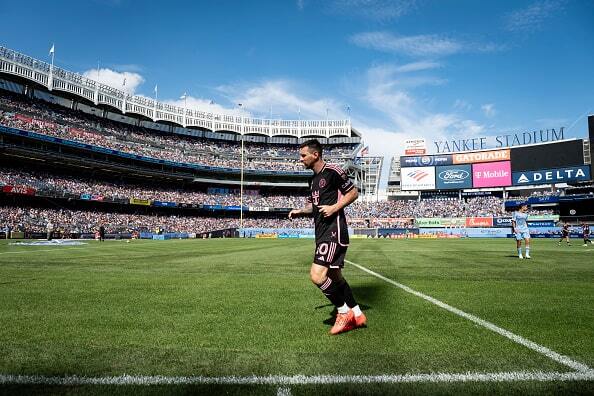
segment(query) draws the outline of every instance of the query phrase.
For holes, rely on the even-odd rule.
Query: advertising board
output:
[[[444,227],[466,227],[466,217],[461,217],[459,218],[417,218],[415,221],[417,227],[423,228],[427,228],[431,227],[435,228]]]
[[[130,204],[137,205],[149,206],[151,203],[151,201],[147,199],[144,199],[130,198]]]
[[[471,165],[453,165],[451,166],[442,166],[436,167],[436,189],[461,189],[472,188],[472,169]]]
[[[561,168],[531,171],[514,172],[512,176],[514,186],[540,184],[563,183],[581,181],[588,181],[591,179],[590,168],[587,164],[582,166],[578,166]]]
[[[422,155],[426,154],[427,149],[426,148],[426,142],[424,138],[417,139],[407,139],[405,142],[405,155]]]
[[[435,190],[435,167],[410,167],[412,168],[403,169],[401,174],[402,182],[402,190]]]
[[[506,161],[510,161],[510,149],[501,149],[503,150],[484,151],[463,153],[453,154],[453,164],[470,164],[487,162]]]
[[[6,186],[2,186],[2,191],[6,193],[18,194],[25,195],[35,195],[36,193],[36,189],[28,186],[20,185],[4,185]]]
[[[472,164],[473,176],[473,187],[477,188],[486,187],[496,187],[511,186],[511,168],[510,161],[503,161],[501,162],[495,162]]]
[[[438,155],[416,156],[404,156],[400,157],[400,163],[402,168],[407,167],[420,167],[435,166],[452,165],[452,155],[448,154],[443,155]]]
[[[493,226],[496,227],[510,227],[512,226],[511,222],[512,218],[510,217],[494,217],[493,220]]]
[[[571,140],[552,143],[527,146],[521,146],[512,148],[511,152],[512,172],[560,168],[584,165],[584,151],[582,139]]]
[[[492,227],[493,225],[493,217],[466,217],[466,227]]]
[[[176,207],[177,205],[178,204],[174,202],[160,201],[152,201],[152,205],[154,206],[161,207]]]

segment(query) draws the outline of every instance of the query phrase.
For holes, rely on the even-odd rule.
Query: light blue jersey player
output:
[[[519,210],[514,213],[512,219],[512,226],[514,234],[516,239],[518,252],[518,257],[521,259],[525,258],[530,259],[530,235],[528,226],[527,222],[528,216],[528,203],[524,203],[520,206]],[[522,251],[521,247],[522,243],[522,238],[525,242],[525,256],[522,255]]]

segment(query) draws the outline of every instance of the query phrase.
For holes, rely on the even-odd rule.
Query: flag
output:
[[[185,100],[187,98],[187,94],[185,91],[182,96],[180,98],[181,100]]]
[[[49,55],[53,55],[55,52],[55,46],[53,43],[52,46],[49,51]]]
[[[367,146],[365,147],[361,150],[359,157],[360,156],[362,157],[368,155],[369,153],[369,147]]]
[[[241,103],[236,104],[239,106],[237,107],[241,107],[240,108],[244,105]]]
[[[123,81],[122,86],[124,87],[126,84],[126,78],[124,78]]]

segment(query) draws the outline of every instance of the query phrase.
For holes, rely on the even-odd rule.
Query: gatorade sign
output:
[[[512,176],[514,186],[542,184],[562,183],[580,181],[589,181],[591,178],[589,166],[580,166],[563,168],[534,171],[514,172]]]
[[[508,161],[510,160],[510,149],[503,149],[500,150],[476,152],[453,154],[453,164],[470,164],[487,162]]]

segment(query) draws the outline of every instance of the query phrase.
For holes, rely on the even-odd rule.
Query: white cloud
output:
[[[237,106],[238,101],[234,106],[224,106],[211,100],[212,99],[199,98],[188,95],[185,100],[181,97],[177,99],[167,99],[162,102],[180,107],[187,106],[188,109],[191,109],[220,114],[232,114],[246,116],[250,116],[249,112],[245,110],[243,106],[241,107]]]
[[[420,71],[435,69],[441,67],[441,64],[436,62],[421,61],[419,62],[414,62],[399,66],[395,68],[396,71],[402,73]]]
[[[350,37],[350,41],[354,44],[363,48],[371,49],[383,52],[405,55],[413,57],[435,57],[446,56],[464,52],[485,53],[501,51],[507,48],[504,44],[472,42],[459,40],[449,37],[433,34],[427,35],[401,36],[385,31],[375,31],[354,34]]]
[[[326,119],[326,108],[330,119],[342,119],[347,118],[345,104],[331,98],[310,99],[299,95],[299,90],[293,83],[287,80],[270,80],[254,85],[222,86],[217,89],[234,103],[242,103],[245,110],[257,117],[268,118],[271,108],[273,118],[298,119],[300,110],[301,119]]]
[[[399,36],[394,35],[388,32],[367,32],[355,34],[351,38],[351,42],[361,47],[372,49],[384,52],[397,53],[412,56],[440,56],[449,55],[460,52],[463,48],[462,44],[452,39],[435,35]]]
[[[356,17],[362,17],[376,21],[390,21],[406,14],[413,10],[416,6],[417,0],[335,0],[328,5],[331,12]]]
[[[399,67],[392,65],[372,66],[367,73],[367,90],[364,98],[370,106],[389,119],[392,124],[390,128],[383,128],[409,138],[425,137],[428,142],[455,137],[468,137],[473,136],[484,131],[485,127],[477,122],[465,118],[456,113],[431,112],[425,103],[417,101],[411,92],[405,89],[400,80],[408,77],[398,73]],[[402,150],[392,154],[401,155]],[[434,149],[429,145],[429,150]]]
[[[297,6],[300,11],[302,11],[304,9],[305,5],[305,0],[297,0]]]
[[[83,76],[93,80],[95,80],[114,88],[124,91],[131,95],[135,94],[137,87],[142,84],[145,80],[140,74],[131,72],[120,72],[107,68],[101,68],[99,69],[91,69],[83,72]],[[123,84],[125,79],[125,85]]]
[[[472,105],[466,101],[462,99],[456,99],[456,100],[453,105],[454,109],[462,111],[469,111],[472,109]]]
[[[491,103],[487,104],[485,104],[481,106],[481,110],[482,110],[485,116],[490,118],[495,116],[497,112],[495,108],[495,105]]]
[[[525,8],[513,11],[507,14],[504,18],[504,28],[511,32],[520,32],[529,33],[537,31],[541,29],[547,19],[563,9],[564,5],[564,1],[560,0],[545,0],[543,1],[538,1]]]

